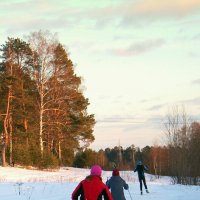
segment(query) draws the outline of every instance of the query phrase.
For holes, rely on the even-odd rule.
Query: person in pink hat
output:
[[[108,188],[102,181],[101,174],[102,174],[102,170],[100,166],[98,165],[93,165],[92,168],[91,166],[90,175],[85,178],[85,179],[81,181],[75,189],[72,194],[72,200],[78,200],[78,199],[80,195],[80,200],[103,200],[101,199],[108,200],[113,200],[113,199],[110,192]]]

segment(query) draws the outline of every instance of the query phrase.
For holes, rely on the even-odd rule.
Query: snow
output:
[[[78,183],[88,175],[89,175],[89,169],[81,169],[68,167],[66,168],[62,168],[56,171],[49,171],[29,170],[21,168],[5,167],[6,168],[0,167],[0,199],[3,200],[67,200],[71,200],[71,194]],[[147,185],[150,192],[149,194],[140,195],[139,186],[137,175],[131,171],[123,171],[119,173],[127,182],[129,185],[129,191],[125,191],[125,195],[127,200],[141,199],[144,200],[195,200],[199,199],[200,195],[200,190],[199,186],[194,186],[172,185],[170,177],[161,177],[157,180],[154,175],[146,174]],[[102,177],[104,182],[111,176],[111,171],[103,171]]]

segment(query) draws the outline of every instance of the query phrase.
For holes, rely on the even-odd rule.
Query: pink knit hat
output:
[[[92,175],[101,176],[102,170],[100,166],[98,165],[94,165],[91,167],[90,174]]]

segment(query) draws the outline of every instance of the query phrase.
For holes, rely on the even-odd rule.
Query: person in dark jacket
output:
[[[80,195],[80,200],[102,200],[104,197],[104,200],[113,200],[113,199],[110,192],[108,188],[102,181],[101,175],[102,171],[101,167],[99,165],[96,165],[92,166],[90,171],[90,175],[85,178],[85,179],[81,181],[75,189],[72,194],[72,200],[78,200],[78,199]]]
[[[112,173],[112,177],[106,182],[106,186],[107,185],[110,190],[111,188],[111,193],[114,200],[125,200],[124,192],[124,188],[126,190],[128,190],[129,187],[127,183],[120,177],[119,172],[117,169],[114,169]]]
[[[144,172],[148,170],[148,169],[144,164],[143,166],[142,161],[138,161],[136,168],[134,170],[135,173],[137,170],[138,174],[138,178],[140,183],[140,187],[141,195],[143,194],[142,187],[142,182],[144,183],[144,187],[145,187],[147,193],[149,193],[146,182]]]

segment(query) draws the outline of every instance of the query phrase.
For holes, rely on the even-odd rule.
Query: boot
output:
[[[148,189],[146,189],[146,193],[149,193]]]
[[[141,190],[141,195],[143,195],[143,192]]]

